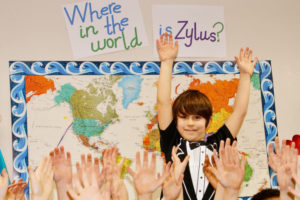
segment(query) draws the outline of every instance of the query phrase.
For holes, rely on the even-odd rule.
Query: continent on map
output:
[[[252,84],[254,89],[259,90],[260,90],[260,81],[259,74],[252,74],[251,79]]]
[[[144,136],[143,141],[143,148],[148,151],[156,151],[161,152],[160,145],[160,135],[159,131],[157,127],[158,120],[157,117],[158,117],[156,113],[156,115],[151,114],[151,113],[149,110],[146,115],[146,116],[149,120],[149,123],[145,126],[147,126],[147,134]]]
[[[75,134],[77,134],[84,145],[95,149],[99,149],[94,142],[90,143],[90,141],[96,141],[94,140],[90,140],[91,137],[99,137],[104,131],[106,127],[118,121],[118,115],[115,108],[117,101],[116,96],[112,90],[112,86],[124,76],[103,76],[101,80],[95,79],[90,83],[89,83],[85,89],[77,89],[69,83],[65,84],[61,86],[60,90],[57,91],[58,95],[54,99],[57,105],[63,102],[68,103],[72,112],[73,120],[73,124],[72,128]]]
[[[73,94],[76,89],[72,85],[68,83],[69,84],[65,84],[61,86],[61,90],[57,90],[57,93],[60,95],[55,96],[54,100],[58,106],[61,103],[65,102],[69,103],[71,98]]]
[[[29,102],[33,96],[37,95],[46,94],[48,90],[55,91],[56,89],[53,81],[50,79],[45,78],[45,76],[25,76],[25,82],[26,98],[26,102]]]
[[[130,167],[130,166],[132,162],[132,160],[128,158],[122,157],[119,155],[118,155],[116,159],[116,162],[119,163],[121,162],[123,158],[124,158],[124,162],[122,166],[121,173],[121,178],[124,179],[124,177],[127,172],[127,171],[126,167]]]
[[[117,85],[123,89],[123,95],[122,104],[125,109],[127,109],[130,103],[139,98],[139,97],[141,90],[141,84],[143,80],[140,76],[138,76],[132,75],[134,76],[127,76],[122,79]]]
[[[216,80],[215,83],[207,82],[203,83],[198,79],[193,78],[193,81],[190,83],[189,88],[190,89],[198,90],[203,93],[208,97],[211,102],[213,109],[212,123],[207,131],[208,133],[211,132],[215,132],[221,127],[225,120],[229,117],[233,110],[233,106],[229,105],[229,99],[234,98],[236,93],[239,80],[239,79],[235,78],[229,81],[225,80]]]
[[[244,180],[246,182],[250,181],[251,178],[253,173],[253,170],[249,164],[247,160],[245,167],[245,171]]]

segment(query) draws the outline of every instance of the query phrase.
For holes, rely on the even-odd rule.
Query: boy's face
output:
[[[177,128],[181,136],[188,141],[194,141],[192,142],[202,141],[204,140],[206,129],[206,120],[204,117],[197,115],[187,115],[179,114],[177,117]]]

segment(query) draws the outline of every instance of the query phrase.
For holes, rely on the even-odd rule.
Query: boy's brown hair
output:
[[[175,100],[172,107],[172,112],[174,120],[177,122],[177,116],[181,114],[186,115],[198,115],[204,117],[206,120],[206,126],[208,126],[208,124],[212,115],[212,106],[210,101],[206,95],[197,90],[187,90],[179,95]]]

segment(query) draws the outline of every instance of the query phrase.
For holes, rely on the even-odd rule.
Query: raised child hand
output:
[[[67,152],[67,156],[65,155],[64,148],[62,145],[60,148],[55,148],[53,152],[52,150],[50,153],[50,158],[51,156],[54,172],[54,179],[56,183],[57,184],[61,182],[65,183],[66,184],[71,184],[72,182],[72,169],[71,156],[69,152]]]
[[[110,200],[110,195],[111,197],[110,190],[110,185],[111,185],[108,181],[105,186],[104,191],[101,191],[97,180],[96,171],[94,167],[86,166],[88,165],[82,164],[84,165],[80,165],[80,176],[77,171],[77,173],[74,177],[74,183],[76,187],[76,193],[74,190],[70,185],[67,186],[67,190],[72,199],[77,200]]]
[[[288,193],[288,187],[294,187],[294,184],[292,180],[292,174],[296,174],[297,173],[298,153],[296,148],[295,150],[295,143],[291,143],[293,144],[290,146],[286,145],[284,140],[284,145],[283,145],[281,150],[282,152],[282,159],[280,163],[277,168],[277,174],[278,184],[280,188],[281,194],[285,192],[286,193]]]
[[[252,57],[252,50],[250,50],[248,46],[247,48],[246,46],[245,53],[242,47],[240,51],[240,55],[239,57],[235,57],[235,60],[238,65],[240,72],[240,74],[249,74],[251,76],[252,74],[257,61],[259,61],[258,60],[257,56],[254,61],[251,61]]]
[[[49,157],[44,157],[40,164],[38,168],[34,173],[34,170],[30,167],[28,167],[29,171],[30,179],[31,199],[36,200],[48,200],[52,193],[53,189],[54,182],[53,179],[53,174],[54,174],[52,166],[51,158],[48,156]]]
[[[176,59],[178,51],[178,41],[175,42],[175,46],[173,43],[173,39],[172,34],[168,35],[167,33],[160,35],[160,39],[158,40],[156,40],[157,48],[161,63],[162,62],[170,60],[173,61]]]
[[[175,176],[175,170],[174,163],[173,163],[170,169],[170,176],[167,178],[166,179],[163,185],[163,199],[166,200],[174,200],[178,199],[179,196],[182,190],[182,184],[184,175],[182,173],[177,179]]]
[[[27,184],[27,183],[22,181],[22,177],[18,182],[13,181],[11,185],[8,186],[8,197],[9,195],[8,199],[21,200],[25,200],[24,189],[26,188]]]
[[[203,169],[204,174],[214,189],[216,190],[218,182],[217,178],[216,177],[212,171],[213,169],[213,167],[210,162],[209,159],[208,155],[206,155],[204,164]],[[213,157],[212,158],[213,160]]]
[[[190,157],[189,155],[186,156],[182,162],[181,162],[180,158],[176,154],[179,148],[180,147],[177,147],[173,146],[172,150],[172,154],[171,158],[173,162],[174,166],[174,170],[175,178],[178,179],[182,173],[183,175],[184,173],[184,172]]]
[[[163,171],[162,176],[158,176],[158,178],[156,178],[155,174],[156,158],[156,154],[152,152],[152,159],[150,165],[150,167],[148,163],[148,152],[144,151],[143,164],[141,164],[140,158],[140,154],[141,153],[137,152],[136,157],[136,171],[134,172],[131,168],[127,167],[126,167],[129,173],[133,178],[136,191],[139,197],[143,197],[145,199],[152,199],[152,195],[155,190],[162,185],[162,184],[169,175],[170,162],[167,166],[165,164]],[[147,198],[144,197],[147,196]]]
[[[275,137],[275,152],[273,151],[273,147],[272,143],[269,144],[268,149],[268,163],[271,168],[276,172],[281,164],[282,160],[283,160],[282,155],[282,149],[280,148],[279,139],[278,137]],[[286,145],[286,143],[283,139],[282,141],[282,147],[285,147]]]
[[[219,158],[217,155],[216,150],[214,150],[214,161],[215,159],[217,169],[213,168],[212,171],[214,173],[218,180],[221,185],[225,188],[233,190],[238,191],[242,183],[244,177],[246,160],[245,156],[242,156],[241,162],[239,158],[239,153],[236,147],[236,141],[233,142],[232,147],[230,144],[230,139],[226,139],[226,143],[224,148],[224,141],[220,141]]]

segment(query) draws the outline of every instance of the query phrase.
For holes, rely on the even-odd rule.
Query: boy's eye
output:
[[[197,115],[193,117],[196,118],[194,119],[198,120],[202,119],[202,116]]]
[[[186,115],[179,114],[178,117],[180,118],[184,118],[182,119],[186,118]]]

